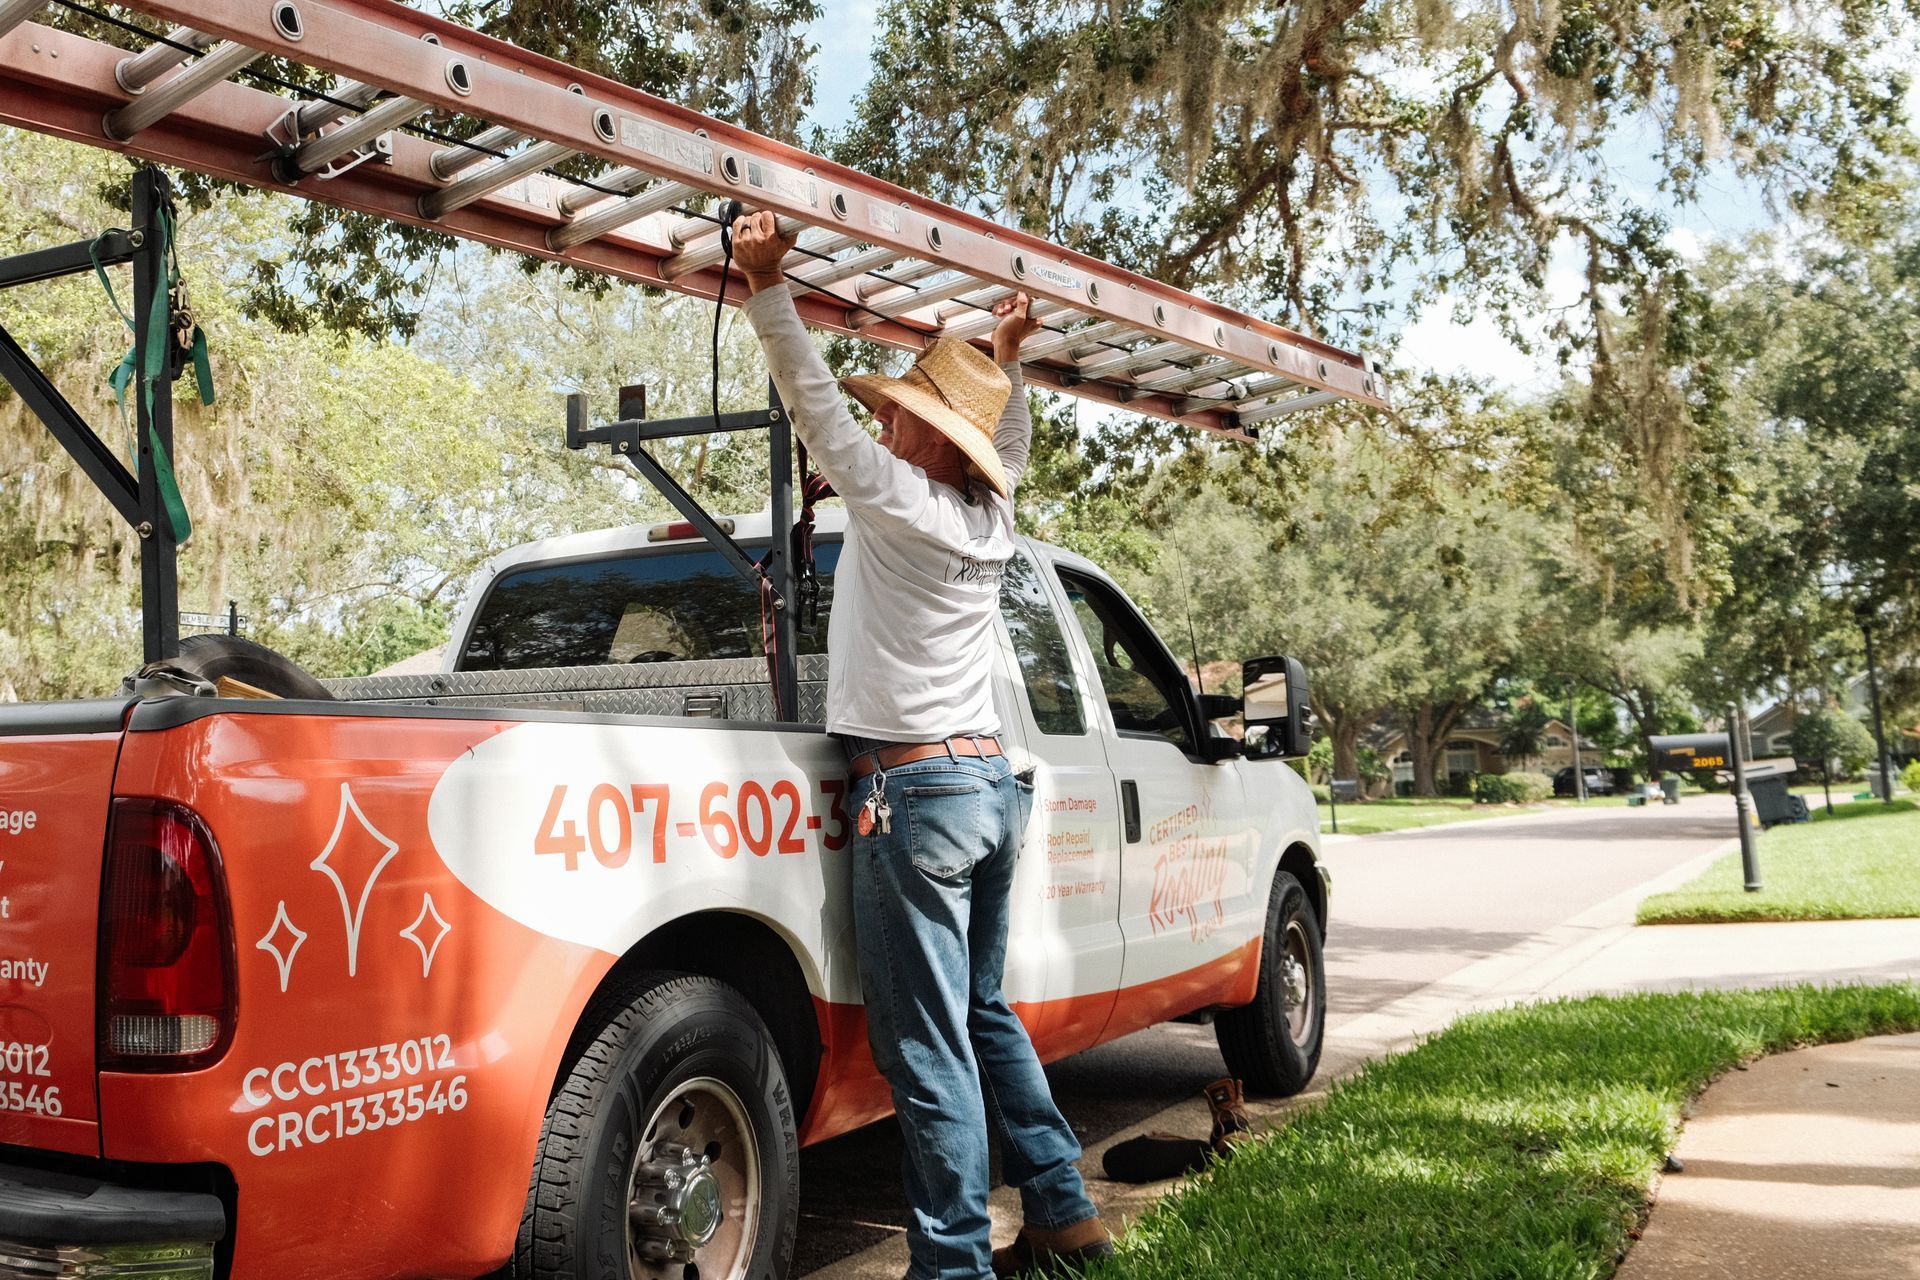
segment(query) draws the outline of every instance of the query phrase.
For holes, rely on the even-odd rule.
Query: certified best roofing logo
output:
[[[309,866],[332,884],[340,907],[345,936],[348,977],[357,977],[359,948],[367,906],[379,878],[400,850],[398,844],[376,827],[361,808],[348,782],[341,782],[339,812],[328,843]],[[296,955],[310,934],[294,922],[283,899],[277,905],[272,924],[255,946],[275,959],[282,993],[288,989]],[[428,976],[439,946],[452,927],[438,912],[429,893],[423,893],[419,911],[412,923],[397,933],[419,949],[423,978]]]

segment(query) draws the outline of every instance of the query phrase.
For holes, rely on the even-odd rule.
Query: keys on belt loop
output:
[[[858,834],[863,837],[872,835],[877,827],[881,834],[890,834],[891,809],[884,793],[886,772],[875,752],[875,769],[871,777],[871,786],[868,794],[856,816],[855,824]]]

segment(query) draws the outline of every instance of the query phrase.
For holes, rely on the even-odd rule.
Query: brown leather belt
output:
[[[944,741],[921,744],[896,744],[865,752],[855,757],[851,763],[852,776],[857,779],[869,776],[878,768],[888,770],[927,759],[943,756],[983,758],[997,757],[1005,754],[996,736],[979,737],[957,736]]]

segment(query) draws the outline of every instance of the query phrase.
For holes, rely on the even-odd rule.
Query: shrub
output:
[[[1916,759],[1908,764],[1900,775],[1900,780],[1907,790],[1916,794],[1920,794],[1920,759]]]
[[[1473,791],[1475,802],[1483,804],[1532,803],[1550,798],[1552,794],[1552,782],[1547,776],[1533,772],[1516,771],[1500,775],[1490,774],[1479,774],[1474,777]]]

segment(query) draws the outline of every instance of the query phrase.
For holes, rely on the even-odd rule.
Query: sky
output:
[[[1510,341],[1490,318],[1478,316],[1461,323],[1450,300],[1432,302],[1402,329],[1394,366],[1464,374],[1482,384],[1522,396],[1547,392],[1560,379],[1549,348],[1529,354]],[[870,77],[871,43],[878,0],[822,0],[824,15],[809,27],[809,37],[817,44],[815,100],[810,120],[826,129],[841,127],[851,118],[853,102]],[[1737,239],[1770,224],[1771,218],[1752,191],[1726,181],[1707,184],[1703,198],[1696,204],[1673,210],[1669,246],[1696,260],[1713,240]],[[1627,194],[1646,200],[1652,199],[1659,172],[1651,157],[1652,139],[1623,140],[1615,163]],[[1547,278],[1548,308],[1572,305],[1583,290],[1583,259],[1569,244],[1554,256]],[[1920,121],[1920,77],[1908,97],[1909,116]]]

